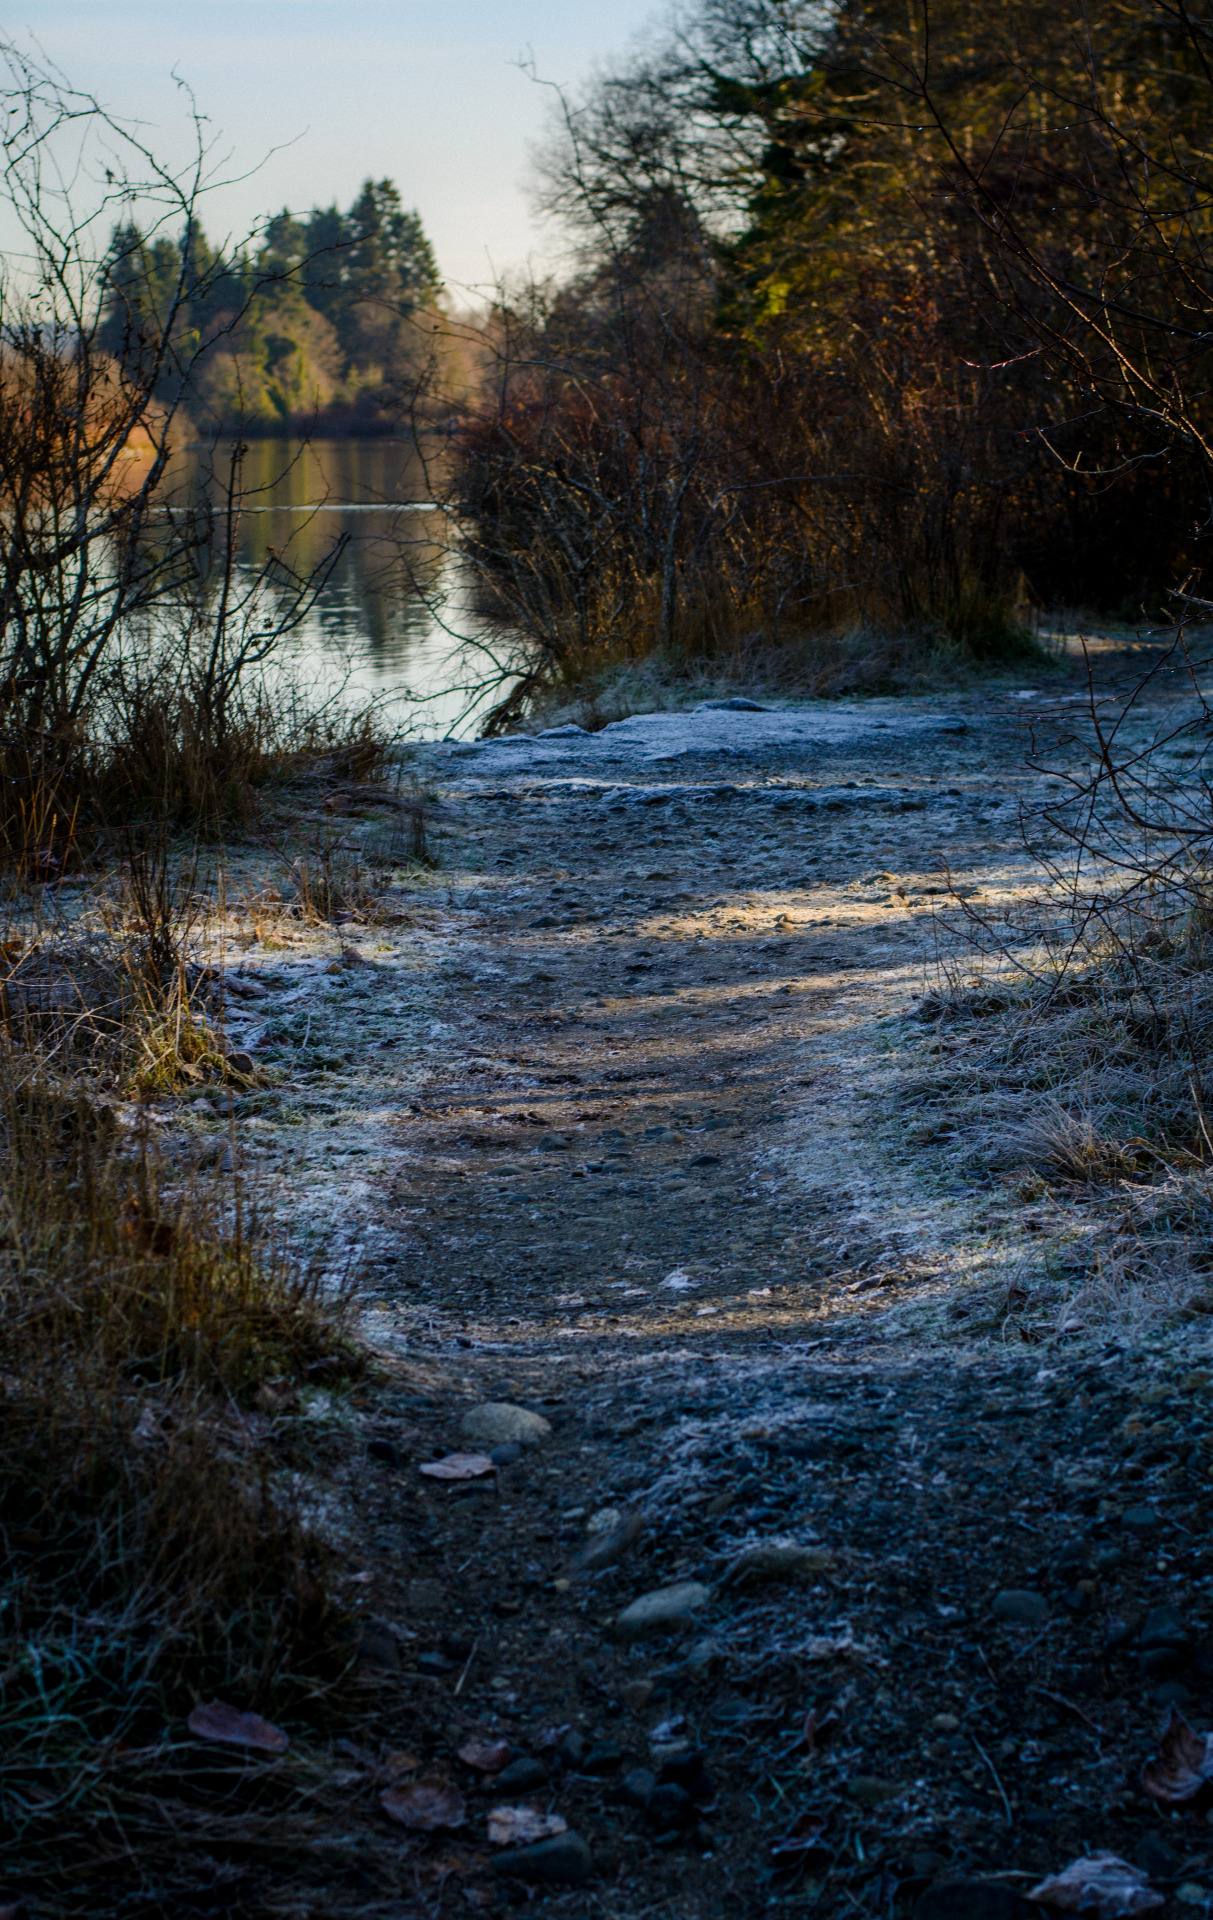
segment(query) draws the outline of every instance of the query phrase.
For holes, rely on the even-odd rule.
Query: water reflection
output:
[[[476,731],[468,690],[485,672],[486,662],[475,649],[482,637],[444,516],[432,505],[427,467],[411,441],[382,438],[338,441],[261,440],[249,444],[243,463],[244,504],[239,527],[240,562],[252,572],[278,557],[303,576],[322,566],[344,535],[345,545],[314,608],[289,643],[288,670],[321,698],[342,688],[350,701],[379,700],[392,722],[424,735]],[[186,448],[176,458],[167,483],[176,499],[203,488],[218,502],[229,470],[231,447]],[[501,695],[499,691],[481,697],[480,707]]]

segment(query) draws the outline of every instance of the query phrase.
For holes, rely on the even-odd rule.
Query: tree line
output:
[[[394,182],[368,180],[347,212],[333,206],[297,216],[285,210],[267,222],[254,242],[229,256],[209,244],[200,222],[192,217],[177,234],[146,233],[131,219],[116,227],[104,267],[96,344],[130,374],[158,357],[151,391],[183,405],[194,430],[261,433],[319,426],[333,432],[389,429],[406,415],[428,368],[440,283],[435,256],[418,214],[405,208]],[[180,393],[180,370],[189,361],[188,392]]]

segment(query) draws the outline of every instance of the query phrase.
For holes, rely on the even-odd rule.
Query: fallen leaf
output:
[[[463,1797],[451,1783],[438,1779],[425,1779],[407,1786],[389,1788],[380,1797],[380,1804],[389,1817],[411,1830],[426,1832],[459,1828],[465,1823],[466,1811]]]
[[[557,1814],[543,1814],[528,1806],[497,1806],[488,1814],[487,1833],[490,1843],[499,1846],[530,1843],[553,1837],[567,1831],[567,1821]]]
[[[825,1818],[806,1812],[800,1815],[786,1834],[771,1844],[769,1850],[772,1860],[783,1863],[802,1863],[807,1854],[826,1851],[820,1845],[820,1837],[826,1825]]]
[[[1125,1920],[1161,1909],[1164,1905],[1164,1897],[1149,1887],[1146,1874],[1112,1853],[1099,1852],[1075,1861],[1060,1874],[1048,1877],[1030,1891],[1028,1898],[1055,1911],[1080,1913],[1092,1916],[1092,1920]]]
[[[480,1453],[454,1453],[435,1461],[421,1464],[419,1470],[423,1476],[445,1481],[466,1481],[496,1472],[495,1465],[488,1455]]]
[[[289,1739],[286,1733],[254,1713],[241,1711],[226,1703],[217,1700],[195,1707],[189,1716],[188,1729],[196,1738],[272,1754],[280,1754],[289,1747]]]
[[[417,1757],[406,1750],[390,1750],[383,1755],[382,1766],[385,1772],[392,1777],[417,1770],[421,1763]]]
[[[1144,1766],[1140,1782],[1146,1794],[1162,1806],[1177,1806],[1191,1800],[1213,1776],[1213,1735],[1201,1735],[1194,1730],[1177,1708],[1172,1707],[1169,1719],[1160,1738],[1158,1751]]]
[[[507,1764],[511,1756],[511,1750],[507,1740],[483,1741],[471,1739],[459,1751],[458,1757],[468,1766],[478,1771],[493,1774],[501,1771]]]

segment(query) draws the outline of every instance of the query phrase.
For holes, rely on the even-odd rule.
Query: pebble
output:
[[[615,1797],[624,1804],[641,1809],[646,1808],[658,1785],[656,1777],[649,1769],[635,1766],[622,1775]]]
[[[1131,1532],[1143,1536],[1156,1532],[1161,1524],[1160,1515],[1151,1507],[1143,1505],[1126,1509],[1121,1517],[1122,1525]]]
[[[616,1637],[625,1640],[639,1639],[651,1632],[666,1630],[684,1624],[706,1605],[711,1597],[711,1590],[700,1582],[689,1581],[652,1591],[638,1598],[619,1615],[615,1623]]]
[[[511,1441],[490,1448],[489,1457],[497,1468],[513,1465],[522,1457],[523,1447],[517,1441]]]
[[[819,1545],[804,1545],[785,1535],[746,1547],[731,1564],[725,1579],[741,1582],[808,1575],[826,1571],[834,1564],[834,1556],[830,1550]]]
[[[526,1756],[521,1756],[511,1761],[495,1778],[493,1784],[494,1790],[509,1795],[538,1790],[548,1786],[549,1776],[546,1768],[539,1760]]]
[[[847,1791],[850,1798],[859,1806],[873,1808],[898,1797],[902,1790],[901,1786],[897,1783],[874,1776],[854,1775],[848,1783]]]
[[[1189,1635],[1181,1617],[1175,1609],[1167,1606],[1158,1606],[1150,1609],[1142,1625],[1139,1643],[1143,1651],[1164,1649],[1187,1650],[1189,1643]]]
[[[580,1771],[588,1775],[600,1775],[613,1771],[620,1766],[623,1757],[620,1748],[612,1742],[598,1742],[593,1745],[581,1763]]]
[[[513,1443],[522,1446],[535,1446],[551,1434],[550,1423],[542,1417],[526,1409],[505,1402],[485,1402],[469,1410],[459,1424],[462,1437],[483,1446],[494,1446]]]
[[[422,1652],[416,1659],[416,1667],[418,1672],[431,1675],[442,1675],[451,1671],[456,1663],[439,1651]]]
[[[609,1529],[596,1533],[578,1556],[575,1565],[579,1572],[590,1573],[602,1571],[620,1561],[644,1532],[645,1523],[642,1514],[634,1512],[625,1516]]]
[[[553,1749],[556,1759],[563,1765],[571,1770],[580,1770],[589,1749],[589,1744],[583,1735],[573,1728],[564,1733]]]
[[[1176,1707],[1182,1708],[1190,1704],[1192,1696],[1189,1689],[1180,1682],[1168,1679],[1151,1690],[1151,1701],[1160,1708]]]
[[[997,1594],[993,1602],[992,1610],[996,1617],[1009,1623],[1027,1626],[1040,1626],[1049,1618],[1049,1607],[1045,1596],[1037,1591],[1024,1589],[1004,1589]]]
[[[371,1623],[362,1626],[357,1645],[357,1658],[360,1663],[389,1672],[398,1672],[401,1665],[399,1644],[394,1634],[386,1627]]]
[[[621,1691],[621,1699],[625,1707],[634,1712],[639,1712],[648,1704],[655,1690],[655,1683],[650,1679],[642,1679],[628,1682]]]
[[[571,1830],[565,1833],[500,1856],[491,1862],[491,1870],[497,1874],[538,1885],[567,1886],[585,1884],[592,1876],[594,1869],[590,1848],[582,1836]]]
[[[656,1786],[649,1798],[645,1809],[647,1821],[656,1832],[661,1833],[688,1829],[697,1823],[698,1812],[691,1794],[683,1787],[672,1781]]]

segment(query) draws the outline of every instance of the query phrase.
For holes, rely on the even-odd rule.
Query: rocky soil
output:
[[[273,1911],[438,1914],[529,1906],[569,1920],[704,1920],[754,1914],[1012,1916],[1040,1877],[1102,1847],[1135,1862],[1175,1912],[1213,1907],[1213,1842],[1200,1799],[1163,1813],[1138,1778],[1174,1703],[1202,1732],[1213,1718],[1207,1519],[1213,1485],[1213,1362],[1198,1324],[1003,1324],[1014,1288],[1073,1264],[1085,1232],[1083,1196],[1033,1186],[1019,1139],[974,1160],[955,1115],[954,1036],[933,995],[972,966],[937,912],[967,898],[991,921],[1033,885],[1042,848],[1030,822],[1056,777],[1028,768],[1029,718],[1058,766],[1075,754],[1082,684],[1068,667],[1046,683],[923,699],[642,716],[602,732],[429,748],[414,768],[433,791],[441,870],[386,897],[385,920],[322,937],[260,927],[228,956],[252,988],[236,1033],[284,1084],[253,1099],[233,1135],[201,1109],[189,1123],[273,1188],[337,1272],[352,1258],[382,1379],[347,1396],[316,1393],[314,1499],[341,1546],[364,1625],[349,1739],[321,1761],[333,1840],[326,1874],[261,1890]],[[1110,650],[1099,671],[1114,702],[1135,662]],[[391,820],[360,802],[349,831],[367,845]]]

